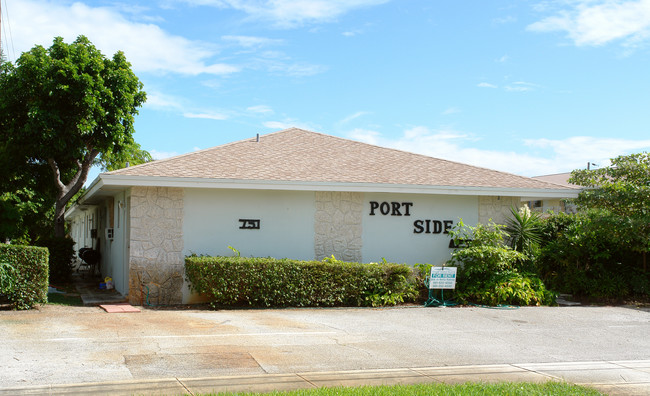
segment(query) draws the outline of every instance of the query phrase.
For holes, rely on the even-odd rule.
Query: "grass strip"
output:
[[[268,393],[229,393],[207,394],[208,395],[241,395],[251,396],[255,395],[276,396],[392,396],[470,396],[481,395],[546,396],[564,395],[573,396],[601,396],[605,395],[596,390],[582,386],[561,382],[554,382],[550,381],[543,383],[507,382],[497,383],[466,383],[449,385],[437,383],[431,384],[399,385],[348,387],[341,387],[306,389],[290,391],[276,391]]]

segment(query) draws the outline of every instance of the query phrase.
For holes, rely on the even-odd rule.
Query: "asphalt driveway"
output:
[[[278,374],[351,370],[396,369],[410,367],[552,363],[559,362],[650,361],[650,311],[625,307],[525,307],[514,309],[404,307],[375,309],[298,309],[213,311],[201,310],[162,310],[144,309],[139,313],[109,314],[97,307],[74,307],[46,306],[39,310],[23,312],[0,311],[0,332],[2,339],[0,358],[0,389],[25,386],[132,380]]]

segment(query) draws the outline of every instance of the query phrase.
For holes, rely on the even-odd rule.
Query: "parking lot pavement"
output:
[[[0,311],[0,332],[3,336],[3,352],[0,356],[0,393],[41,390],[45,393],[86,393],[89,387],[97,387],[99,393],[146,393],[161,386],[172,394],[223,386],[251,388],[331,385],[341,380],[346,384],[422,381],[506,380],[510,378],[531,379],[563,379],[570,382],[592,384],[610,393],[631,394],[649,394],[650,370],[650,312],[624,307],[537,307],[503,310],[476,308],[434,308],[412,307],[369,309],[348,308],[326,309],[232,310],[225,311],[144,309],[139,313],[109,314],[96,307],[45,306],[40,310],[22,312]],[[102,387],[113,387],[111,392],[101,392]]]

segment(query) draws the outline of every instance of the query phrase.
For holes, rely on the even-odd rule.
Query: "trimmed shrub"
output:
[[[414,299],[417,292],[413,279],[411,267],[404,264],[365,264],[344,262],[331,258],[320,261],[301,261],[285,259],[230,257],[202,257],[193,256],[185,258],[186,277],[194,291],[209,296],[211,307],[228,306],[283,307],[326,306],[368,306],[391,305]]]
[[[75,252],[74,247],[75,242],[70,238],[66,237],[60,238],[53,237],[51,238],[43,239],[39,241],[39,245],[42,246],[47,247],[49,251],[49,277],[51,282],[66,282],[70,281],[73,269],[73,261]]]
[[[9,300],[15,309],[29,309],[38,304],[42,304],[47,302],[48,281],[48,249],[40,247],[20,246],[0,244],[0,262],[7,263],[14,269],[11,271],[13,284],[6,296]]]

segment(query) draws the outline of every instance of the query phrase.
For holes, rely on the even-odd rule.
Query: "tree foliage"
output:
[[[149,159],[134,140],[134,117],[146,98],[142,84],[133,72],[123,53],[118,52],[108,60],[85,36],[79,36],[72,44],[66,44],[61,37],[55,38],[51,47],[36,46],[21,55],[16,64],[2,63],[0,71],[0,127],[3,133],[0,149],[4,158],[2,170],[11,175],[19,175],[31,167],[48,169],[48,184],[53,186],[55,235],[60,237],[64,235],[63,215],[68,201],[76,194],[86,181],[90,167],[98,163],[106,170],[126,161],[130,154],[136,154],[145,161]]]
[[[631,250],[628,244],[617,237],[621,219],[602,209],[592,209],[573,214],[558,213],[545,219],[542,228],[542,248],[537,260],[537,267],[540,275],[547,285],[555,290],[581,297],[600,299],[621,299],[647,296],[650,291],[650,276],[637,265],[640,254]]]
[[[590,170],[579,170],[573,171],[569,182],[587,187],[577,198],[576,202],[581,209],[599,209],[604,211],[603,218],[612,224],[610,236],[627,245],[633,250],[643,254],[644,270],[647,270],[646,254],[650,249],[650,154],[645,152],[636,154],[619,156],[611,160],[611,166]]]

